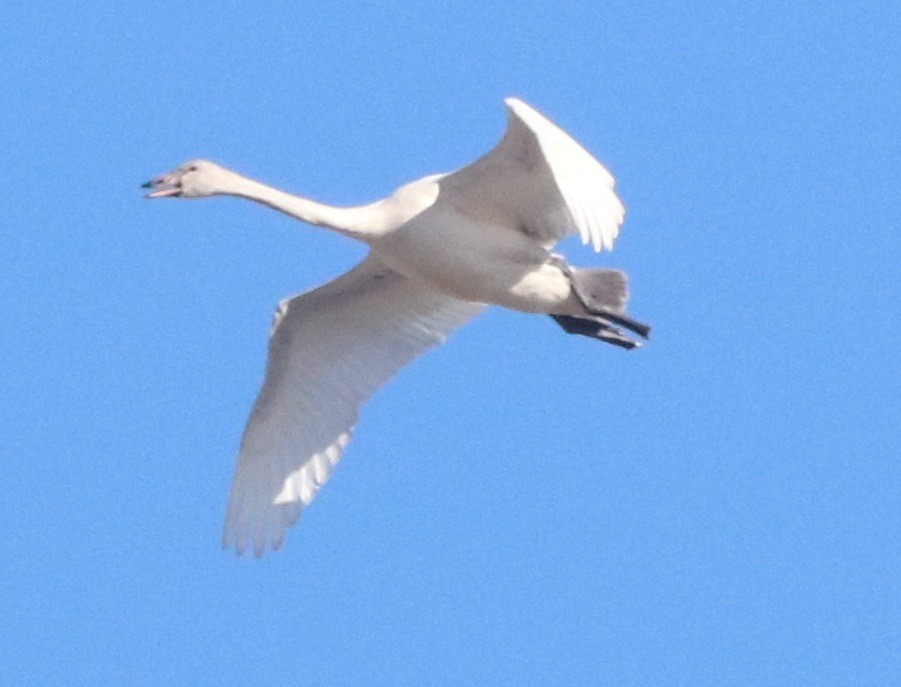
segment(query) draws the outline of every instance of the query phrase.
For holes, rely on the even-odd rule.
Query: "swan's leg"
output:
[[[622,314],[616,313],[606,308],[601,307],[589,310],[592,314],[628,329],[645,339],[649,339],[650,326],[639,322],[629,317]]]
[[[641,344],[628,338],[620,331],[600,318],[583,318],[566,315],[550,315],[567,333],[586,336],[600,340],[613,345],[627,349],[631,349],[642,346]]]

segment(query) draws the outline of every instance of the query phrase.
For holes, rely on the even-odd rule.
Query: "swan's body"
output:
[[[284,533],[326,480],[349,439],[361,403],[413,358],[435,345],[491,303],[525,312],[550,314],[569,332],[590,336],[628,349],[638,345],[616,328],[617,324],[647,337],[648,328],[623,315],[626,298],[625,275],[615,270],[579,270],[549,250],[568,233],[577,233],[597,250],[612,247],[624,215],[611,174],[564,132],[521,101],[508,98],[508,129],[502,141],[486,156],[453,174],[429,176],[407,185],[381,201],[357,208],[334,208],[274,189],[208,162],[195,161],[149,183],[150,197],[232,195],[260,202],[306,222],[323,226],[368,243],[372,252],[359,266],[328,284],[280,303],[272,329],[266,378],[245,429],[224,528],[223,546],[233,546],[240,555],[250,543],[257,555],[282,544]]]

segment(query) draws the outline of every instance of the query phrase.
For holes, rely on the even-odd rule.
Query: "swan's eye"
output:
[[[196,172],[197,170],[197,166],[195,165],[189,166],[187,171],[192,172]]]

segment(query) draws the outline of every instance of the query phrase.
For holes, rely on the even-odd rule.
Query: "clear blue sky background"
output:
[[[504,2],[142,3],[29,3],[13,0],[0,9],[0,200],[4,217],[0,235],[0,683],[11,685],[457,685],[901,685],[901,466],[899,462],[899,218],[901,214],[901,13],[898,3],[797,2],[773,10],[736,2]],[[519,95],[562,124],[611,168],[630,213],[615,252],[598,257],[571,241],[561,247],[576,264],[621,266],[633,279],[632,313],[656,327],[650,347],[632,354],[563,333],[550,319],[493,310],[407,369],[365,407],[359,432],[335,475],[277,555],[239,561],[217,545],[238,439],[260,382],[271,310],[280,298],[330,279],[360,259],[362,247],[239,200],[145,202],[137,184],[194,156],[207,157],[281,187],[339,204],[371,201],[412,178],[461,166],[492,147],[503,131],[505,95]]]

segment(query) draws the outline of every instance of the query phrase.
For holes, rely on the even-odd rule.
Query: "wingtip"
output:
[[[509,96],[504,99],[504,103],[508,112],[520,116],[522,115],[523,111],[532,111],[532,109],[526,102],[519,98],[514,96]]]

